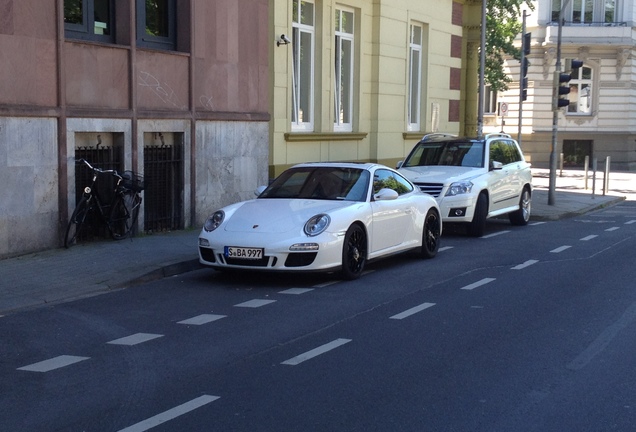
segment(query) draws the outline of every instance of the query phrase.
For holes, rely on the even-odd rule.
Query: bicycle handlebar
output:
[[[113,174],[113,175],[122,179],[122,176],[115,170],[103,170],[99,168],[94,167],[86,160],[84,158],[80,158],[75,161],[77,163],[84,163],[90,169],[95,172],[100,173],[108,173]]]

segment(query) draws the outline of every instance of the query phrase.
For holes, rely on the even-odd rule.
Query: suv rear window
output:
[[[420,142],[409,155],[402,166],[405,167],[440,165],[470,167],[480,168],[484,166],[484,143],[479,141],[462,141],[432,142]]]

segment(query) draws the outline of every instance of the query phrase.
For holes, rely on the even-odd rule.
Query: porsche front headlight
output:
[[[304,227],[304,232],[309,236],[315,236],[320,234],[326,230],[330,223],[330,217],[326,214],[318,214],[309,219],[306,223]]]
[[[220,226],[224,219],[225,215],[223,211],[219,210],[212,214],[205,222],[203,227],[205,231],[209,232],[213,231]]]

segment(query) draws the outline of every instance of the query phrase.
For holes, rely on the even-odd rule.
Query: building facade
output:
[[[0,258],[59,246],[86,174],[74,161],[81,156],[102,167],[136,171],[145,175],[144,205],[139,218],[139,231],[153,232],[200,226],[211,209],[252,196],[255,185],[268,182],[270,99],[270,5],[268,0],[161,0],[150,2],[143,0],[0,0],[0,181]]]
[[[608,0],[571,1],[551,0],[537,0],[527,20],[527,32],[531,33],[531,50],[529,57],[527,100],[522,104],[522,121],[519,129],[519,62],[511,59],[505,66],[515,82],[508,91],[498,96],[498,102],[505,102],[510,108],[502,126],[502,118],[496,111],[498,104],[494,100],[494,95],[489,95],[486,102],[485,131],[493,132],[503,130],[516,136],[520,133],[524,151],[531,158],[533,166],[548,167],[553,141],[553,120],[552,101],[557,52],[559,11],[564,4],[561,44],[561,63],[563,71],[567,58],[583,61],[583,67],[575,71],[568,85],[571,91],[567,96],[570,105],[559,110],[556,137],[556,154],[562,154],[563,167],[584,167],[585,156],[599,161],[599,170],[609,156],[612,170],[636,171],[636,79],[634,61],[636,4],[630,1]]]
[[[272,0],[273,27],[272,86],[269,171],[271,178],[295,163],[310,161],[373,161],[395,166],[425,133],[437,131],[459,133],[476,130],[478,57],[481,2],[468,0],[344,0]]]

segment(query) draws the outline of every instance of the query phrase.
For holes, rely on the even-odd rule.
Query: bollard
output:
[[[593,170],[592,177],[592,197],[594,200],[595,196],[595,184],[596,180],[597,162],[597,158],[593,158],[592,167],[592,172]]]
[[[604,179],[603,188],[603,195],[607,195],[609,190],[609,179],[610,167],[611,157],[607,155],[605,165]]]
[[[560,153],[559,157],[560,175],[558,176],[563,177],[564,158],[564,153]]]
[[[585,157],[584,168],[584,190],[587,190],[588,188],[588,181],[589,161],[589,155],[586,155]]]

